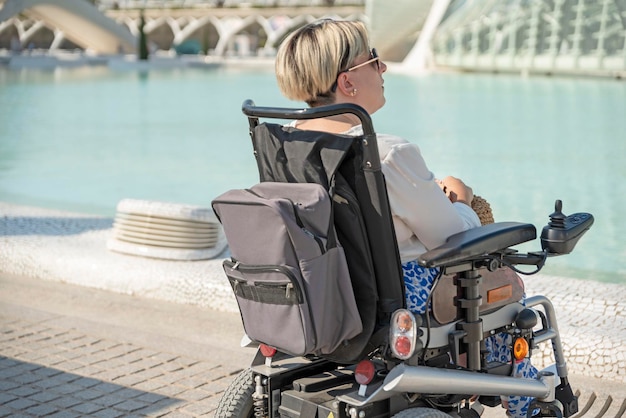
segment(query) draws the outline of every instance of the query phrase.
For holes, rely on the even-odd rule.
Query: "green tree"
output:
[[[147,60],[149,55],[146,35],[144,30],[145,22],[144,12],[142,8],[140,13],[139,34],[139,60]]]

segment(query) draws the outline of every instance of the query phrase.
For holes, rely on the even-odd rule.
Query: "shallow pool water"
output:
[[[249,186],[258,180],[245,120],[240,110],[243,100],[250,98],[260,105],[279,106],[302,106],[280,97],[271,69],[191,68],[144,72],[116,71],[102,66],[48,71],[0,69],[0,197],[2,201],[113,216],[116,204],[123,198],[149,199],[209,206],[213,197],[230,188]],[[554,208],[554,199],[563,199],[565,213],[584,211],[594,214],[596,223],[581,241],[573,255],[550,260],[544,272],[580,278],[626,283],[626,223],[621,219],[626,205],[626,83],[617,80],[534,77],[527,78],[511,75],[445,74],[415,76],[385,73],[386,107],[373,116],[377,131],[398,134],[419,144],[432,171],[440,177],[451,174],[462,178],[491,203],[497,221],[512,220],[534,223],[540,232]],[[536,241],[521,249],[540,249]]]

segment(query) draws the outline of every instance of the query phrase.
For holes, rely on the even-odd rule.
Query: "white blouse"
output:
[[[477,215],[467,204],[450,201],[435,181],[435,177],[426,165],[418,146],[396,136],[385,134],[376,134],[381,162],[381,169],[385,177],[389,200],[402,263],[414,260],[421,254],[444,243],[450,235],[482,225]],[[344,133],[350,135],[362,135],[362,127],[358,125]]]

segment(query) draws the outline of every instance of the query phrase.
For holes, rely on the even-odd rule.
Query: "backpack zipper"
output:
[[[286,296],[289,299],[293,291],[295,291],[296,299],[299,303],[303,303],[302,291],[297,280],[291,271],[284,266],[276,265],[256,265],[242,264],[238,261],[233,259],[232,261],[226,260],[227,265],[231,263],[235,263],[228,268],[246,273],[257,274],[267,272],[276,272],[286,276],[289,280],[289,282],[284,284]],[[254,286],[267,286],[268,282],[258,282],[254,281]]]
[[[322,240],[316,235],[305,227],[299,215],[297,210],[297,206],[291,199],[284,198],[291,203],[294,215],[296,222],[303,232],[307,235],[315,240],[319,247],[322,255],[326,252]]]

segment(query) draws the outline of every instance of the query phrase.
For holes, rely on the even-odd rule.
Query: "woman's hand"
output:
[[[468,186],[461,180],[452,176],[448,176],[441,180],[437,180],[437,182],[451,202],[458,202],[470,205],[473,198],[473,192],[472,188]]]

